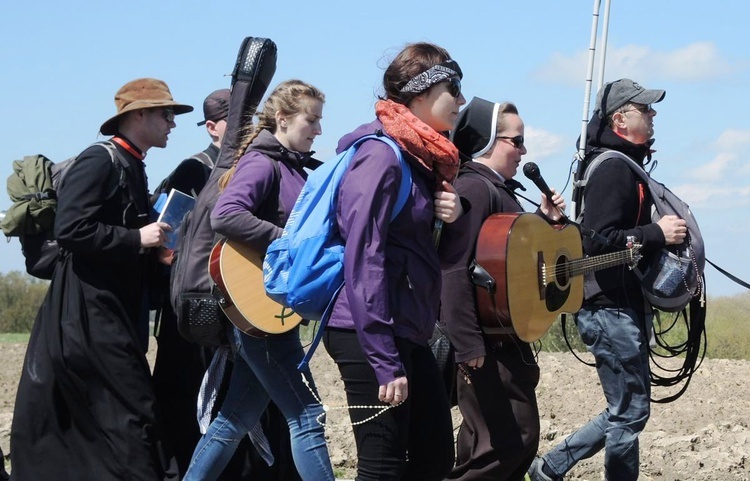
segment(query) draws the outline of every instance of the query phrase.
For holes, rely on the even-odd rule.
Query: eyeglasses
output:
[[[633,107],[632,109],[624,110],[623,113],[634,111],[637,111],[646,114],[650,113],[653,109],[652,110],[651,104],[640,105],[634,104],[629,104]]]
[[[174,110],[167,108],[163,109],[162,110],[162,115],[165,120],[169,123],[174,122],[175,116]]]
[[[444,80],[448,83],[447,90],[452,97],[457,98],[461,95],[461,79],[454,77]]]
[[[524,140],[525,142],[524,136],[520,135],[518,135],[513,137],[505,136],[497,136],[496,139],[503,139],[510,140],[510,141],[516,149],[521,149],[524,145]]]

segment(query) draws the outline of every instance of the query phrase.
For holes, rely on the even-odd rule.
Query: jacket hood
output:
[[[258,152],[274,160],[279,161],[298,169],[306,166],[312,160],[313,151],[303,153],[289,150],[281,144],[271,132],[263,129],[253,141],[247,149],[246,153],[251,152]]]
[[[607,124],[606,119],[601,119],[596,113],[589,122],[587,128],[587,135],[586,156],[595,151],[608,150],[617,150],[627,155],[640,164],[643,165],[645,158],[650,160],[651,154],[651,147],[655,141],[653,138],[643,144],[635,144],[617,135]],[[580,144],[580,137],[577,143],[577,148]]]

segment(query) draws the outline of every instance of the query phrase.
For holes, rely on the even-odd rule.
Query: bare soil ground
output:
[[[686,392],[679,400],[669,404],[653,404],[651,420],[641,438],[641,479],[659,481],[684,481],[688,480],[723,481],[750,481],[750,361],[705,360]],[[541,353],[539,359],[542,375],[538,390],[542,427],[542,453],[550,448],[604,408],[604,401],[595,371],[578,362],[570,353]],[[342,383],[336,367],[321,347],[313,358],[312,367],[323,402],[330,407],[327,431],[332,462],[341,475],[353,477],[356,456],[351,430],[348,426],[346,411],[337,409],[345,405]],[[25,351],[26,344],[0,344],[0,445],[7,456],[9,449],[9,435],[16,390]],[[581,463],[569,474],[567,480],[603,480],[603,458],[601,453]],[[460,413],[454,408],[454,421],[456,428],[460,422]],[[667,393],[658,389],[654,395],[660,397]]]

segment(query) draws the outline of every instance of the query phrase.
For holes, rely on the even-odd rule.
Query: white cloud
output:
[[[605,79],[614,79],[624,77],[638,79],[639,82],[648,83],[653,80],[673,80],[687,82],[696,82],[724,77],[733,72],[733,67],[721,54],[713,42],[698,42],[670,51],[659,51],[646,46],[632,45],[616,48],[609,46],[606,59]],[[533,73],[535,77],[550,83],[560,83],[570,86],[579,86],[584,78],[588,61],[588,50],[570,55],[565,55],[558,52],[554,53],[548,62]],[[598,81],[599,59],[598,52],[594,70],[594,84]],[[596,84],[591,91],[596,92]]]
[[[722,149],[730,150],[734,151],[742,149],[743,150],[750,147],[750,130],[732,129],[728,129],[720,134],[716,142],[716,148],[721,150]]]
[[[736,160],[737,156],[736,154],[727,152],[720,152],[709,162],[691,171],[688,175],[693,179],[698,180],[716,182],[721,181],[728,167]]]
[[[720,134],[712,144],[712,150],[717,153],[709,162],[699,165],[686,174],[691,178],[703,182],[726,182],[730,179],[735,182],[747,177],[750,172],[750,167],[747,160],[747,153],[750,148],[750,130],[732,129],[727,129]]]
[[[693,209],[698,208],[715,211],[723,211],[730,209],[737,213],[740,207],[745,207],[750,205],[750,185],[738,186],[729,187],[726,184],[696,183],[680,185],[671,190]]]
[[[542,159],[555,156],[559,157],[564,156],[571,158],[574,153],[571,149],[569,139],[561,135],[552,133],[542,129],[527,126],[525,129],[525,142],[528,152],[524,157],[524,161],[530,161],[537,162]]]
[[[711,210],[732,209],[742,206],[750,206],[750,167],[747,159],[750,146],[750,130],[728,129],[721,133],[711,145],[712,149],[716,154],[709,162],[699,165],[685,174],[696,182],[680,185],[671,190],[693,207],[698,207]]]

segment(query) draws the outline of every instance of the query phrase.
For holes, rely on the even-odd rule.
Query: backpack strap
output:
[[[379,131],[377,133],[364,136],[356,140],[347,150],[357,149],[363,143],[368,140],[375,139],[383,142],[390,146],[396,155],[400,163],[402,170],[402,176],[398,196],[389,220],[393,221],[403,208],[411,192],[412,176],[411,169],[408,163],[404,158],[400,148],[393,139]]]
[[[213,169],[214,165],[214,163],[210,156],[204,151],[202,151],[190,157],[189,159],[194,159],[200,162],[205,165],[211,169]]]
[[[390,146],[398,158],[402,169],[402,176],[397,199],[390,217],[390,221],[393,221],[403,208],[411,192],[412,178],[411,169],[407,162],[404,158],[400,148],[395,141],[386,135],[380,133],[365,136],[356,140],[347,150],[355,150],[364,142],[371,139],[375,139],[383,142]],[[307,352],[296,368],[301,371],[307,366],[310,360],[321,340],[323,332],[331,315],[336,300],[340,292],[344,286],[343,282],[338,288],[332,297],[322,316],[314,337]]]
[[[649,184],[649,178],[644,169],[628,156],[616,150],[607,150],[591,160],[586,168],[582,179],[576,182],[575,188],[585,189],[586,186],[591,176],[598,166],[605,161],[615,158],[622,159],[640,179],[647,185]],[[576,222],[580,224],[582,222],[585,209],[585,196],[581,194],[580,205],[580,210],[576,218]]]

